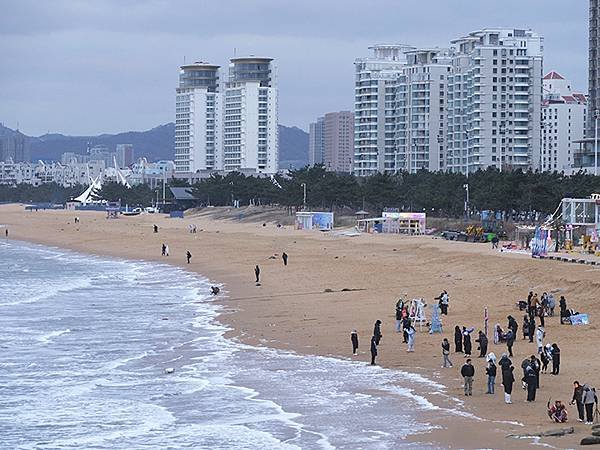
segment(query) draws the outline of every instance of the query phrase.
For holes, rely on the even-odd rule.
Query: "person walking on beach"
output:
[[[287,266],[288,262],[288,257],[287,253],[283,252],[282,254],[282,258],[284,266]]]
[[[487,385],[487,394],[494,394],[495,390],[495,380],[497,372],[497,368],[493,359],[488,360],[488,366],[486,369],[486,375],[488,376]]]
[[[552,348],[550,344],[546,344],[541,355],[540,354],[541,364],[541,372],[543,373],[547,373],[548,365],[551,360],[552,356]]]
[[[167,256],[168,258],[169,254],[169,246],[167,243],[165,246],[165,256]]]
[[[560,349],[556,343],[552,343],[552,375],[557,375],[559,374],[560,366]]]
[[[463,353],[462,342],[463,341],[461,328],[457,325],[458,326],[455,326],[454,340],[455,344],[455,352],[458,353]]]
[[[469,357],[464,364],[461,369],[461,374],[464,379],[464,390],[465,396],[472,396],[472,391],[473,379],[475,372],[475,367],[471,364],[471,360]]]
[[[442,348],[443,362],[442,368],[451,367],[453,367],[453,365],[449,358],[450,350],[450,346],[449,342],[447,338],[444,338],[441,345]]]
[[[536,394],[537,388],[537,381],[534,369],[531,365],[528,365],[525,370],[525,382],[527,386],[527,401],[530,402],[535,401]]]
[[[543,350],[543,339],[545,336],[545,331],[543,326],[539,325],[536,330],[536,338],[537,350],[538,354],[541,354]]]
[[[191,252],[188,250],[187,249],[186,254],[187,264],[190,264],[190,259],[191,261],[192,256]]]
[[[573,386],[574,386],[574,390],[572,399],[570,403],[572,405],[576,404],[577,409],[578,413],[578,422],[584,422],[585,418],[585,409],[583,401],[583,395],[584,389],[582,385],[578,381],[574,381]]]
[[[478,338],[475,342],[479,342],[479,347],[480,353],[478,357],[482,358],[486,357],[487,353],[488,343],[488,339],[486,335],[480,330],[478,334]]]
[[[254,269],[255,277],[256,278],[255,282],[258,284],[260,281],[260,269],[259,265],[256,265]]]
[[[414,352],[415,338],[416,332],[415,328],[411,325],[408,330],[407,332],[408,336],[408,347],[407,351],[410,352]]]
[[[522,328],[523,338],[524,340],[528,338],[529,337],[530,329],[530,323],[528,315],[524,315]]]
[[[502,384],[504,388],[504,398],[506,404],[512,404],[511,397],[513,386],[515,380],[514,375],[514,367],[511,365],[502,369]]]
[[[163,242],[162,247],[162,256],[166,256],[166,246]]]
[[[381,320],[377,319],[374,325],[373,337],[374,335],[375,339],[376,345],[379,345],[380,341],[382,337],[381,328]]]
[[[5,231],[5,237],[8,238],[9,232],[8,228],[6,228]]]
[[[586,413],[586,420],[585,424],[591,425],[593,423],[594,409],[594,405],[598,405],[598,399],[594,388],[592,388],[586,384],[584,384],[582,398],[584,405]]]
[[[376,338],[374,335],[371,340],[370,352],[371,354],[371,365],[375,365],[375,361],[376,357],[378,354],[377,347]]]
[[[472,346],[470,333],[474,330],[472,329],[468,329],[465,327],[463,327],[463,346],[465,357],[469,357],[471,356]]]
[[[403,313],[401,304],[401,300],[399,300],[396,305],[395,310],[396,330],[396,332],[400,332],[402,327]]]
[[[412,324],[411,319],[410,319],[407,314],[402,320],[403,336],[403,343],[407,343],[408,341],[408,331],[410,327],[411,329]]]
[[[358,336],[357,331],[355,328],[351,333],[351,337],[352,349],[353,355],[357,355],[358,354],[357,352],[359,344]]]
[[[155,223],[153,226],[153,231],[154,233],[158,233],[158,227]]]
[[[512,347],[513,347],[515,339],[515,335],[511,328],[509,329],[506,334],[506,341],[508,353],[510,357],[513,357]]]
[[[513,331],[514,336],[515,334],[515,340],[517,335],[518,329],[518,324],[516,320],[510,315],[508,317],[507,315],[508,324],[507,328],[508,328]]]

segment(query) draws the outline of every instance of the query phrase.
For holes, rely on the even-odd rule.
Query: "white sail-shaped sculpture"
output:
[[[79,202],[84,205],[90,203],[94,202],[93,198],[93,194],[97,191],[101,189],[102,185],[100,179],[100,175],[95,179],[91,180],[89,187],[79,196],[74,199],[74,200]]]

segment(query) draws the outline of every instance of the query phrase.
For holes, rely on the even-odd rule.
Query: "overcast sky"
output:
[[[210,0],[0,0],[0,122],[14,129],[18,121],[23,132],[37,136],[48,131],[79,135],[147,129],[174,120],[174,92],[178,78],[178,66],[187,61],[203,60],[225,66],[236,48],[238,56],[253,54],[274,57],[278,66],[280,123],[307,129],[309,123],[324,112],[353,108],[353,59],[368,54],[368,46],[374,43],[403,43],[419,46],[448,46],[450,40],[480,28],[498,26],[531,28],[545,37],[545,70],[556,70],[571,79],[577,89],[587,91],[587,0]]]

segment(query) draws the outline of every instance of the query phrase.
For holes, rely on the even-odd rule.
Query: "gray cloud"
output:
[[[233,53],[267,55],[276,58],[279,70],[281,123],[305,128],[316,116],[328,111],[353,108],[353,60],[368,53],[367,47],[376,42],[401,42],[419,46],[448,45],[450,40],[482,27],[511,26],[531,28],[545,36],[545,68],[557,70],[571,79],[576,87],[583,91],[587,90],[587,2],[558,0],[372,0],[367,2],[355,0],[237,0],[213,1],[199,0],[101,1],[56,0],[52,1],[9,0],[3,2],[0,17],[0,51],[2,55],[0,74],[0,120],[13,127],[18,120],[24,132],[39,134],[49,131],[82,134],[142,129],[173,120],[174,98],[178,69],[184,57],[189,61],[201,59],[225,66]]]

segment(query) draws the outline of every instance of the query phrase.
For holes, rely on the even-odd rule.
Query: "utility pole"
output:
[[[598,120],[600,113],[600,112],[597,108],[594,112],[595,129],[594,142],[594,175],[597,176],[598,174]]]

